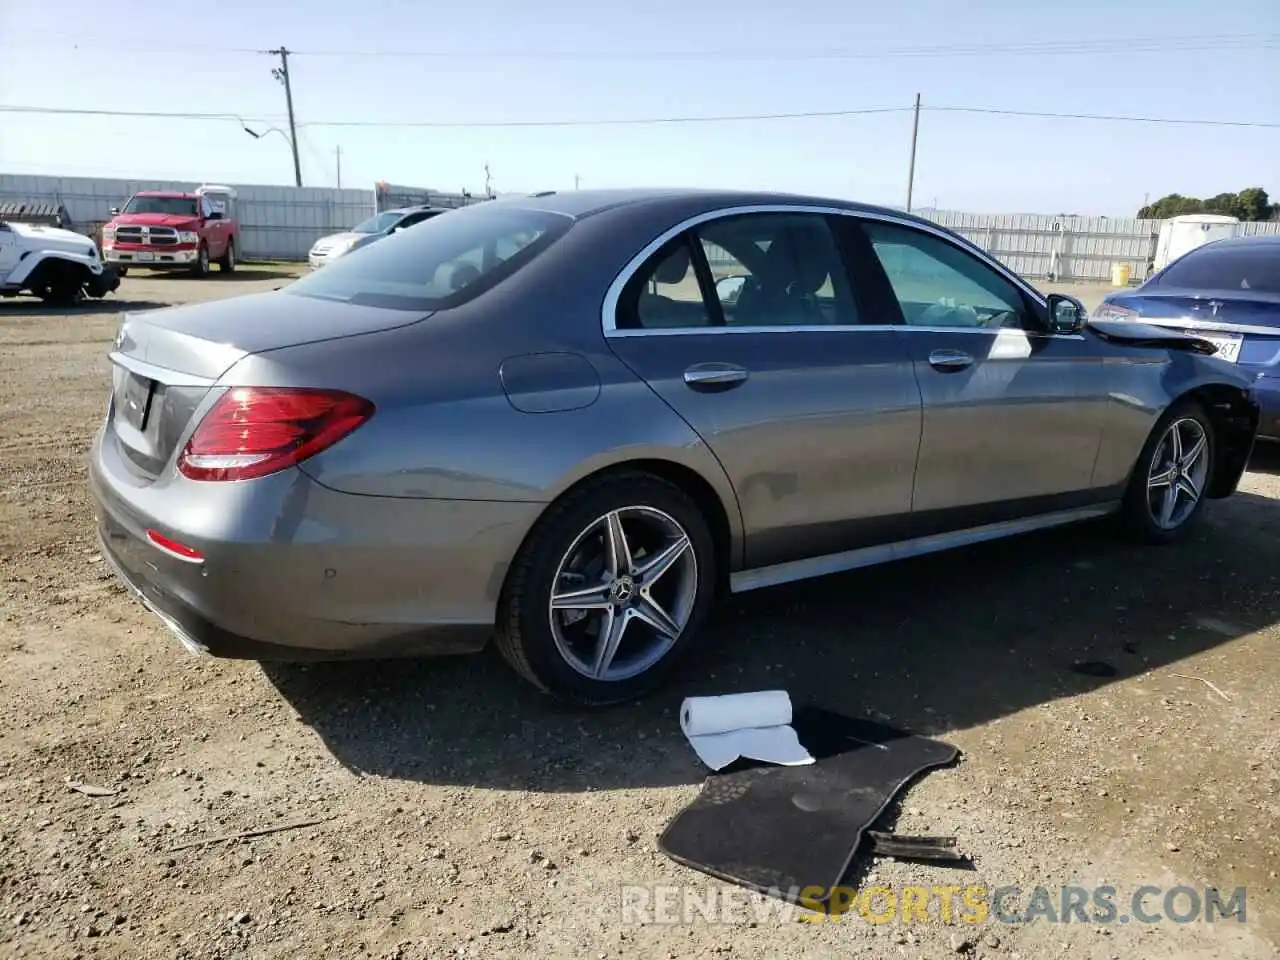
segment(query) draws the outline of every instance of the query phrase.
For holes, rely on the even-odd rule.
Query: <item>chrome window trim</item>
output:
[[[795,332],[818,333],[843,333],[880,332],[950,334],[980,334],[995,335],[1005,330],[1013,330],[1024,335],[1041,339],[1059,339],[1084,340],[1083,334],[1052,334],[1040,331],[1031,331],[1011,327],[987,328],[880,324],[882,325],[806,325],[750,326],[719,326],[637,329],[615,329],[606,333],[610,339],[619,338],[706,335],[761,334],[781,334]]]
[[[939,227],[875,211],[862,211],[812,204],[752,204],[718,208],[689,217],[657,236],[627,263],[609,286],[602,309],[602,329],[605,337],[671,334],[685,330],[619,330],[616,325],[616,313],[623,289],[645,262],[664,245],[679,234],[708,222],[731,217],[755,214],[802,214],[849,217],[858,220],[874,220],[932,235],[963,250],[990,267],[1041,306],[1047,306],[1047,300],[1042,294],[977,246],[956,244],[956,236]],[[741,327],[731,331],[726,327],[687,328],[702,333],[712,331],[738,332],[841,330],[902,329],[906,325],[806,325],[785,327]],[[915,327],[911,329],[953,332],[970,328],[931,328]],[[971,332],[991,332],[985,328]]]

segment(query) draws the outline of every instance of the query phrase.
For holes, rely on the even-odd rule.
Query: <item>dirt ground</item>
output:
[[[590,715],[558,707],[526,688],[492,655],[415,663],[283,667],[193,658],[111,578],[94,546],[83,466],[91,435],[105,411],[109,346],[121,311],[278,287],[284,273],[243,271],[234,280],[128,277],[113,298],[66,315],[27,301],[0,301],[0,956],[54,958],[550,957],[745,958],[1271,958],[1280,939],[1280,478],[1280,453],[1262,449],[1238,496],[1212,505],[1195,537],[1172,549],[1131,548],[1098,527],[1072,529],[744,596],[719,611],[704,645],[672,688],[642,704]],[[900,832],[956,835],[973,870],[884,861],[858,864],[854,886],[1000,886],[1045,887],[1114,885],[1121,916],[1142,884],[1160,888],[1147,907],[1156,913],[1170,887],[1246,889],[1246,915],[1185,923],[941,922],[870,922],[856,913],[839,922],[807,923],[743,896],[714,916],[624,915],[626,888],[680,887],[699,903],[733,889],[670,862],[654,844],[667,821],[694,797],[704,774],[678,731],[676,712],[682,696],[776,687],[843,713],[880,719],[955,743],[965,759],[909,788],[887,819]],[[237,832],[298,824],[313,824],[226,843],[195,844]],[[1103,678],[1072,671],[1078,661],[1105,661],[1117,673]],[[67,780],[113,791],[96,797],[73,790]],[[1100,289],[1073,289],[1095,303]]]

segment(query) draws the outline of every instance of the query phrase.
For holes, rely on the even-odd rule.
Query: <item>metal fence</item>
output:
[[[922,215],[967,237],[1023,276],[1073,280],[1108,280],[1115,264],[1128,264],[1134,280],[1146,275],[1162,220],[1027,214],[994,215],[920,209]],[[322,235],[344,230],[381,209],[425,203],[455,207],[483,201],[484,197],[379,183],[369,190],[248,185],[235,185],[243,258],[304,260],[312,244]],[[93,235],[110,217],[109,211],[139,190],[190,191],[196,183],[69,177],[46,177],[0,174],[0,203],[23,201],[64,205],[77,230]],[[1240,235],[1280,235],[1280,222],[1241,223]]]
[[[236,214],[240,224],[242,259],[304,260],[312,244],[322,235],[344,230],[373,214],[375,207],[374,190],[243,185],[232,185],[238,193]],[[31,201],[62,204],[70,215],[74,229],[93,236],[110,217],[110,208],[121,205],[138,190],[192,191],[198,184],[190,182],[68,177],[49,177],[0,174],[0,201]]]
[[[1133,278],[1139,280],[1146,276],[1155,252],[1155,245],[1163,220],[1023,214],[987,215],[948,211],[922,210],[921,215],[964,236],[1002,261],[1007,266],[1024,277],[1049,277],[1059,280],[1109,281],[1115,264],[1128,264]],[[1240,235],[1280,235],[1280,222],[1241,223]]]

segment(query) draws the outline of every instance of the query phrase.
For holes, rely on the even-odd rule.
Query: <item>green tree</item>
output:
[[[1246,221],[1267,220],[1280,215],[1280,204],[1272,204],[1265,189],[1252,186],[1237,193],[1222,193],[1206,200],[1173,193],[1141,208],[1136,215],[1141,219],[1163,219],[1186,214],[1207,213],[1233,216]]]
[[[1203,210],[1206,213],[1218,214],[1236,217],[1240,219],[1250,219],[1244,215],[1239,195],[1231,193],[1223,193],[1204,201]]]
[[[1237,193],[1238,205],[1241,212],[1237,214],[1243,220],[1256,221],[1269,219],[1275,211],[1275,207],[1270,203],[1267,191],[1260,187],[1251,187]]]

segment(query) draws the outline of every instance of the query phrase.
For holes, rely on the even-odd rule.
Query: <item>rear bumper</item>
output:
[[[120,284],[120,278],[116,270],[108,264],[104,266],[100,273],[92,276],[90,280],[86,285],[86,292],[92,297],[102,297],[118,288]]]
[[[1252,394],[1260,409],[1260,414],[1257,435],[1260,439],[1280,440],[1280,378],[1262,377],[1256,381],[1252,388]]]
[[[109,433],[101,430],[90,455],[90,488],[102,554],[130,590],[190,649],[220,657],[274,661],[304,661],[456,654],[479,651],[492,633],[498,596],[509,561],[537,510],[537,504],[456,502],[356,496],[329,491],[296,469],[259,480],[219,484],[164,477],[148,485],[131,480]],[[186,561],[154,545],[147,537],[148,528],[200,551],[203,562]]]

